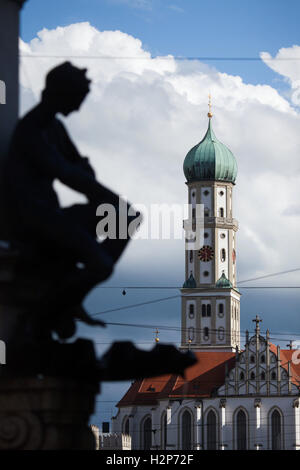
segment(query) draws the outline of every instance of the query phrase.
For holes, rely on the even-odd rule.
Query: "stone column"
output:
[[[262,445],[260,441],[261,441],[261,400],[259,399],[255,399],[254,403],[255,413],[255,417],[254,440],[254,444],[255,450],[259,450]]]
[[[167,408],[167,443],[166,450],[173,451],[177,449],[178,448],[177,443],[177,427],[175,423],[176,421],[176,413],[178,416],[178,408],[174,411],[173,407],[174,408],[175,404],[170,403],[168,407]]]
[[[195,450],[203,450],[202,433],[202,418],[203,420],[202,411],[202,404],[198,403],[195,407]]]
[[[18,69],[19,59],[18,53],[19,35],[19,11],[25,0],[1,0],[0,13],[0,80],[2,81],[1,88],[1,98],[5,97],[5,104],[2,104],[4,99],[0,99],[0,164],[8,148],[9,141],[18,117],[19,95],[19,73]]]
[[[226,399],[221,399],[219,405],[219,407],[221,411],[220,433],[220,450],[226,450],[226,446],[225,441],[226,437],[225,433],[226,421]]]
[[[94,403],[95,395],[99,392],[98,387],[66,379],[46,378],[41,379],[33,378],[1,378],[0,385],[0,450],[32,450],[67,449],[71,450],[84,449],[94,450],[96,445],[94,434],[88,423],[89,417],[94,410]]]
[[[292,404],[294,412],[294,437],[295,441],[294,441],[293,445],[294,450],[300,450],[300,417],[299,410],[300,412],[299,402],[299,398],[295,398],[297,399],[294,399]]]

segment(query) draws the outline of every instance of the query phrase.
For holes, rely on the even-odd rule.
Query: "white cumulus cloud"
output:
[[[276,72],[284,77],[290,85],[291,88],[290,93],[293,104],[300,106],[300,45],[294,45],[291,47],[285,48],[281,48],[273,58],[268,52],[262,52],[260,55],[263,61],[272,69]]]
[[[73,114],[65,121],[70,133],[83,155],[88,155],[96,169],[99,179],[136,203],[183,203],[188,201],[182,166],[184,158],[189,149],[202,139],[207,127],[207,104],[209,91],[213,98],[213,126],[217,137],[229,147],[236,156],[239,168],[237,183],[234,189],[234,214],[241,224],[238,236],[238,256],[240,276],[246,278],[266,272],[279,271],[300,265],[300,255],[298,251],[299,217],[287,216],[297,204],[300,168],[299,157],[300,149],[299,114],[289,101],[269,85],[254,85],[245,83],[241,77],[223,73],[197,61],[176,61],[172,56],[153,58],[144,49],[140,40],[120,31],[100,31],[85,22],[49,30],[43,29],[30,43],[20,42],[21,54],[41,56],[65,56],[60,58],[49,57],[21,58],[22,113],[36,103],[43,88],[46,71],[69,58],[75,65],[88,68],[88,75],[93,81],[91,93],[78,113]],[[142,273],[145,268],[167,276],[170,266],[176,265],[183,278],[183,242],[147,242],[135,241],[128,250],[123,262],[133,266]],[[273,62],[266,59],[266,64],[288,79],[292,90],[297,79],[297,72],[289,62]],[[74,201],[75,195],[60,188],[64,203]]]

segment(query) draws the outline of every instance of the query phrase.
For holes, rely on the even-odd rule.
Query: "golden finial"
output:
[[[210,92],[208,96],[209,98],[208,108],[209,107],[208,117],[211,118],[213,117],[213,115],[211,111],[212,106],[211,101],[211,95]]]
[[[159,332],[158,328],[157,330],[156,328],[155,335],[156,333],[155,342],[158,343],[160,341],[158,336]]]

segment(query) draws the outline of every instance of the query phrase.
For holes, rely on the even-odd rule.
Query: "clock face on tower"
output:
[[[214,251],[212,247],[208,245],[204,245],[198,252],[198,257],[201,261],[206,262],[210,261],[213,259],[214,255]]]

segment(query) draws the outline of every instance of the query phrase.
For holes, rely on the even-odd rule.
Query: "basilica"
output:
[[[192,218],[196,217],[196,204],[202,204],[204,208],[204,241],[200,249],[187,249],[185,259],[185,281],[181,290],[181,350],[192,349],[198,360],[197,364],[187,369],[185,377],[168,375],[135,381],[117,405],[118,413],[112,420],[113,432],[131,436],[132,449],[197,450],[300,450],[300,364],[294,360],[296,351],[291,348],[282,350],[270,342],[270,334],[268,329],[264,337],[261,332],[261,320],[258,316],[254,319],[255,333],[251,338],[246,331],[245,345],[240,343],[240,293],[237,287],[236,266],[236,236],[239,224],[233,217],[232,195],[237,174],[237,162],[231,151],[215,137],[212,127],[212,116],[210,108],[207,132],[202,140],[188,152],[184,161],[184,171],[188,192],[188,201],[192,208]]]

